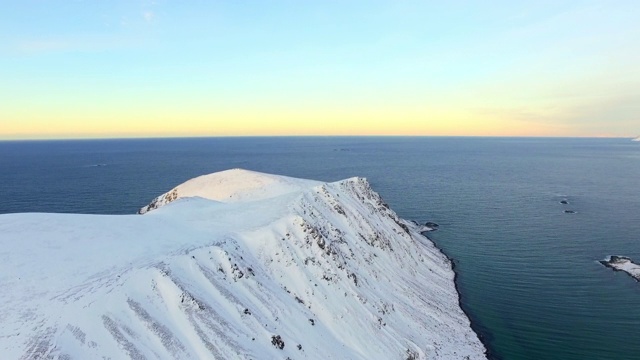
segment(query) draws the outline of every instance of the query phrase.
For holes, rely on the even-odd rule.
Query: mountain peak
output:
[[[460,308],[450,261],[426,238],[419,234],[418,226],[399,218],[362,177],[328,183],[284,177],[236,169],[196,178],[176,187],[178,195],[159,206],[186,197],[150,216],[126,215],[22,214],[0,215],[0,249],[0,304],[0,352],[6,358],[161,358],[190,358],[401,359],[485,359],[484,348]]]
[[[200,197],[226,203],[252,201],[267,199],[319,185],[321,182],[257,172],[237,168],[200,176],[189,180],[177,186],[166,193],[157,197],[148,205],[139,210],[138,214],[144,214],[181,198],[192,197]]]

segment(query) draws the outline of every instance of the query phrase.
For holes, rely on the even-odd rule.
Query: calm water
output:
[[[129,214],[177,184],[198,175],[236,167],[291,176],[331,181],[363,175],[403,218],[440,223],[441,228],[430,237],[457,262],[458,281],[464,307],[498,359],[640,359],[640,285],[627,276],[602,267],[596,261],[610,254],[628,255],[640,260],[640,144],[621,139],[371,138],[212,138],[204,139],[120,140],[37,142],[0,142],[0,212],[60,212]],[[564,214],[565,209],[575,210],[577,214]],[[563,205],[558,202],[566,198],[571,204]]]

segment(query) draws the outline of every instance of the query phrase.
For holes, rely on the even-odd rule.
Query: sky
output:
[[[330,0],[317,1],[187,0],[179,1],[157,0],[5,0],[0,13],[0,139],[102,138],[123,137],[296,135],[525,136],[632,137],[640,135],[640,0],[598,1],[527,1],[505,0],[494,1]]]

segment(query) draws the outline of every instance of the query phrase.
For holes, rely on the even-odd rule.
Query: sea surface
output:
[[[429,236],[455,262],[462,305],[495,359],[640,359],[640,284],[627,275],[602,267],[597,261],[609,255],[627,255],[640,261],[640,143],[622,139],[395,137],[260,137],[256,138],[218,138],[0,142],[0,213],[29,212],[56,212],[110,214],[133,214],[156,196],[193,177],[230,168],[239,168],[332,182],[354,176],[364,176],[401,217],[422,222],[435,221],[441,228]]]

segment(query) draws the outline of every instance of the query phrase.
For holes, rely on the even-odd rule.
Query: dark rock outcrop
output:
[[[280,335],[273,335],[272,338],[271,343],[277,348],[282,350],[284,348],[285,344]]]

